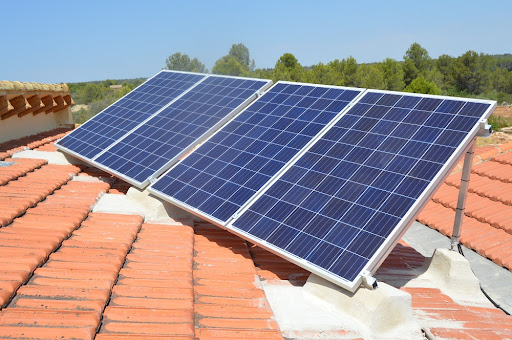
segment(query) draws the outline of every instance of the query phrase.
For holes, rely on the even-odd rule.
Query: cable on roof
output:
[[[487,299],[497,308],[503,311],[506,315],[510,315],[510,313],[506,310],[499,304],[489,296],[480,283],[479,282],[480,289]],[[458,251],[461,255],[465,257],[461,243],[458,243],[457,245]],[[471,269],[473,273],[476,277],[476,275],[472,269]]]

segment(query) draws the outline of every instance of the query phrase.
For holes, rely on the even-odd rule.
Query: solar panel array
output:
[[[109,169],[122,174],[124,179],[134,182],[142,183],[171,161],[175,160],[197,143],[204,136],[217,125],[228,119],[255,98],[257,92],[270,85],[270,81],[219,76],[210,76],[182,96],[99,156],[95,162]]]
[[[282,168],[362,91],[358,89],[323,87],[280,82],[267,92],[178,165],[158,180],[151,188],[152,192],[196,209],[209,217],[225,222],[253,196],[266,183]]]
[[[386,254],[390,251],[420,209],[478,132],[481,121],[489,116],[496,102],[382,91],[280,82],[254,101],[272,82],[263,80],[162,71],[60,141],[57,146],[140,187],[163,172],[195,146],[206,141],[152,184],[149,191],[270,250],[279,255],[352,291],[359,285],[364,271],[374,272]]]
[[[315,267],[334,275],[350,287],[397,227],[414,204],[423,203],[418,201],[434,178],[439,175],[446,163],[455,153],[490,107],[490,103],[483,103],[368,91],[357,103],[257,200],[233,223],[234,227],[292,256],[305,260]]]
[[[92,159],[139,124],[183,93],[199,81],[205,78],[205,75],[180,72],[162,71],[95,116],[80,127],[56,143],[66,151],[70,151],[81,158]]]

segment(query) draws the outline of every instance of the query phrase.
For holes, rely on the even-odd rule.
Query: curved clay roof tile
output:
[[[10,90],[14,90],[14,86],[12,85],[10,81],[0,81],[0,90],[4,90],[8,91]]]

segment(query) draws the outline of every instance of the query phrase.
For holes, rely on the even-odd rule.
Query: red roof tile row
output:
[[[12,159],[15,164],[0,169],[0,174],[7,176],[4,185],[0,185],[0,199],[9,200],[8,208],[0,208],[3,226],[0,230],[0,262],[4,271],[0,277],[0,301],[4,307],[0,313],[0,337],[47,339],[67,338],[112,340],[117,339],[283,339],[259,280],[304,285],[308,272],[210,224],[200,222],[195,228],[179,223],[173,225],[146,223],[137,215],[122,215],[90,212],[90,208],[103,192],[123,194],[130,186],[96,169],[71,166],[46,165],[43,161]],[[417,275],[414,269],[422,265],[426,259],[402,241],[381,266],[379,275],[395,286],[411,293],[416,317],[438,338],[504,338],[512,336],[510,328],[512,318],[493,308],[476,308],[458,304],[437,289],[403,288],[404,278],[412,279]],[[467,216],[463,230],[463,240],[483,249],[498,260],[506,258],[506,249],[493,243],[495,232],[508,234],[505,230]],[[421,215],[447,233],[453,223],[452,193],[456,180],[440,192]],[[472,190],[472,200],[486,199],[485,204],[508,204],[506,191],[494,191],[491,199],[488,190],[477,184]],[[71,175],[102,177],[107,181],[70,181]],[[336,335],[351,338],[359,336],[352,329]],[[491,162],[508,165],[505,157],[498,156]],[[483,177],[482,182],[490,185],[495,179],[480,175],[472,175]],[[297,332],[297,336],[317,336],[310,332]],[[476,205],[468,211],[476,215],[479,210]],[[451,322],[439,324],[440,319]],[[486,232],[486,239],[479,232]]]
[[[410,287],[405,284],[419,275],[411,270],[422,266],[427,259],[401,240],[396,247],[378,270],[377,275],[381,278],[387,278],[386,282],[412,295],[412,302],[413,314],[420,325],[437,339],[506,339],[512,336],[512,317],[495,308],[478,307],[459,304],[436,288],[424,287]]]
[[[0,143],[0,161],[12,156],[14,153],[22,151],[29,149],[35,149],[53,142],[60,138],[64,137],[68,133],[72,130],[68,128],[60,128],[33,135],[32,135],[15,140],[2,143]],[[39,150],[42,151],[49,151],[47,150]]]
[[[282,339],[277,323],[273,319],[273,314],[257,278],[255,267],[250,255],[247,243],[243,240],[210,224],[199,224],[196,228],[196,233],[194,239],[194,289],[195,301],[194,308],[196,316],[196,337],[200,339],[235,339],[239,338],[250,339]]]
[[[193,229],[180,223],[173,225],[163,225],[144,223],[119,273],[119,279],[113,289],[110,302],[105,311],[101,329],[97,339],[110,339],[109,335],[139,335],[140,339],[150,336],[179,336],[192,339],[194,335],[193,291],[192,272]]]
[[[468,247],[487,257],[499,265],[512,270],[512,147],[512,142],[496,147],[490,147],[475,150],[479,160],[473,167],[468,191],[461,236],[461,242]],[[450,237],[452,232],[459,191],[461,172],[456,170],[435,193],[432,199],[418,216],[418,221],[433,228]]]

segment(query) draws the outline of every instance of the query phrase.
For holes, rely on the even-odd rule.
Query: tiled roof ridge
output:
[[[57,84],[51,84],[30,82],[10,81],[4,80],[0,82],[0,92],[65,92],[69,92],[69,88],[67,84],[63,83]]]
[[[60,113],[61,122],[71,123],[71,118],[69,108],[75,103],[71,97],[69,87],[65,84],[43,84],[13,81],[0,81],[0,120],[4,120],[16,116],[20,118],[26,116],[31,113],[34,116],[43,113]]]

